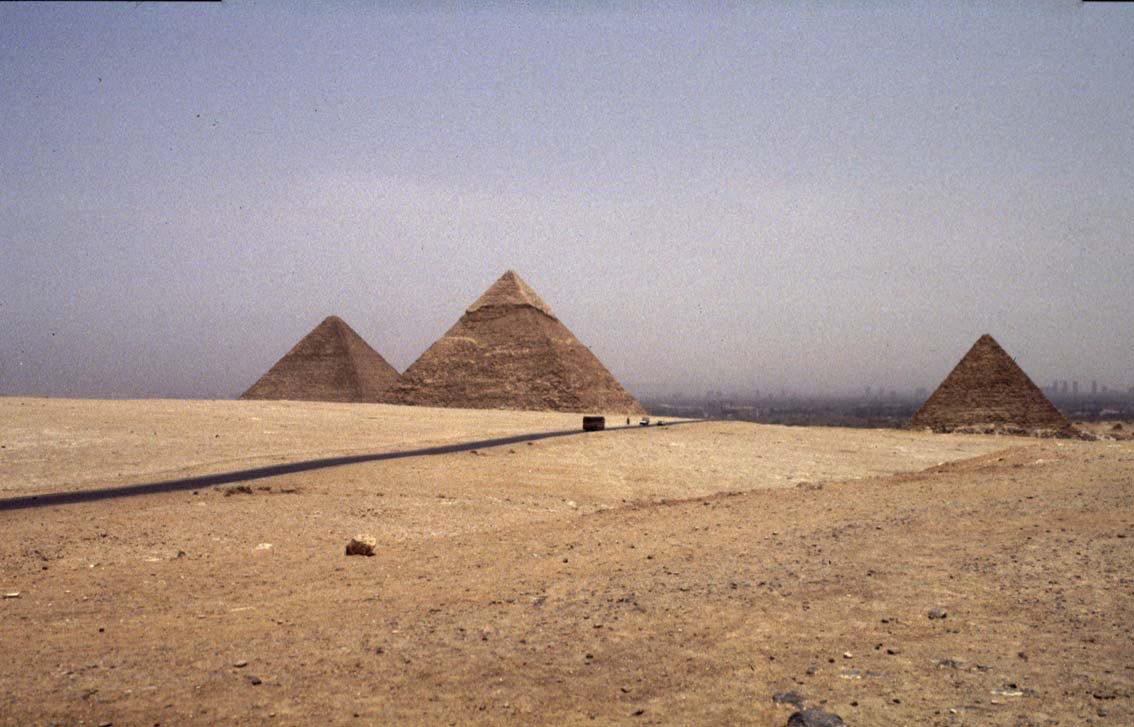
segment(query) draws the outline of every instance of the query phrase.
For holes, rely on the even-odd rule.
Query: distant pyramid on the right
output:
[[[990,335],[981,336],[912,418],[911,427],[928,428],[940,432],[959,430],[972,431],[1004,431],[1014,433],[1073,435],[1075,431],[1070,423]]]

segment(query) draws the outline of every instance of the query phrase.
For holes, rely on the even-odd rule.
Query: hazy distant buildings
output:
[[[1049,389],[1050,395],[1061,398],[1079,397],[1088,398],[1106,398],[1114,396],[1122,396],[1124,389],[1120,386],[1112,387],[1095,379],[1090,380],[1089,389],[1084,385],[1084,390],[1080,393],[1079,381],[1058,379],[1053,381]],[[1134,387],[1125,388],[1127,395],[1134,396]]]

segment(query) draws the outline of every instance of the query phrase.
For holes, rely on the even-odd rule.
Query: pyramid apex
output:
[[[531,287],[526,284],[514,270],[509,269],[468,308],[466,312],[471,313],[484,308],[525,306],[534,308],[552,318],[556,318],[550,308],[535,292]]]

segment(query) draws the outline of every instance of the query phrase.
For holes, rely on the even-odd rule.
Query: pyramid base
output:
[[[1061,428],[1027,427],[1013,424],[997,423],[978,423],[959,425],[939,425],[926,427],[910,426],[911,429],[940,434],[966,434],[1012,436],[1024,436],[1038,438],[1075,439],[1094,440],[1094,435],[1080,430],[1071,425]]]

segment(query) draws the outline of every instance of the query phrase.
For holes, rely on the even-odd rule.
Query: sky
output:
[[[1077,2],[854,2],[556,3],[324,3],[230,0],[220,3],[0,3],[0,395],[223,398],[236,397],[328,314],[342,317],[398,370],[405,370],[504,270],[515,269],[633,394],[652,398],[705,391],[835,393],[936,386],[981,334],[990,332],[1039,385],[1074,378],[1124,390],[1134,383],[1134,4]]]

